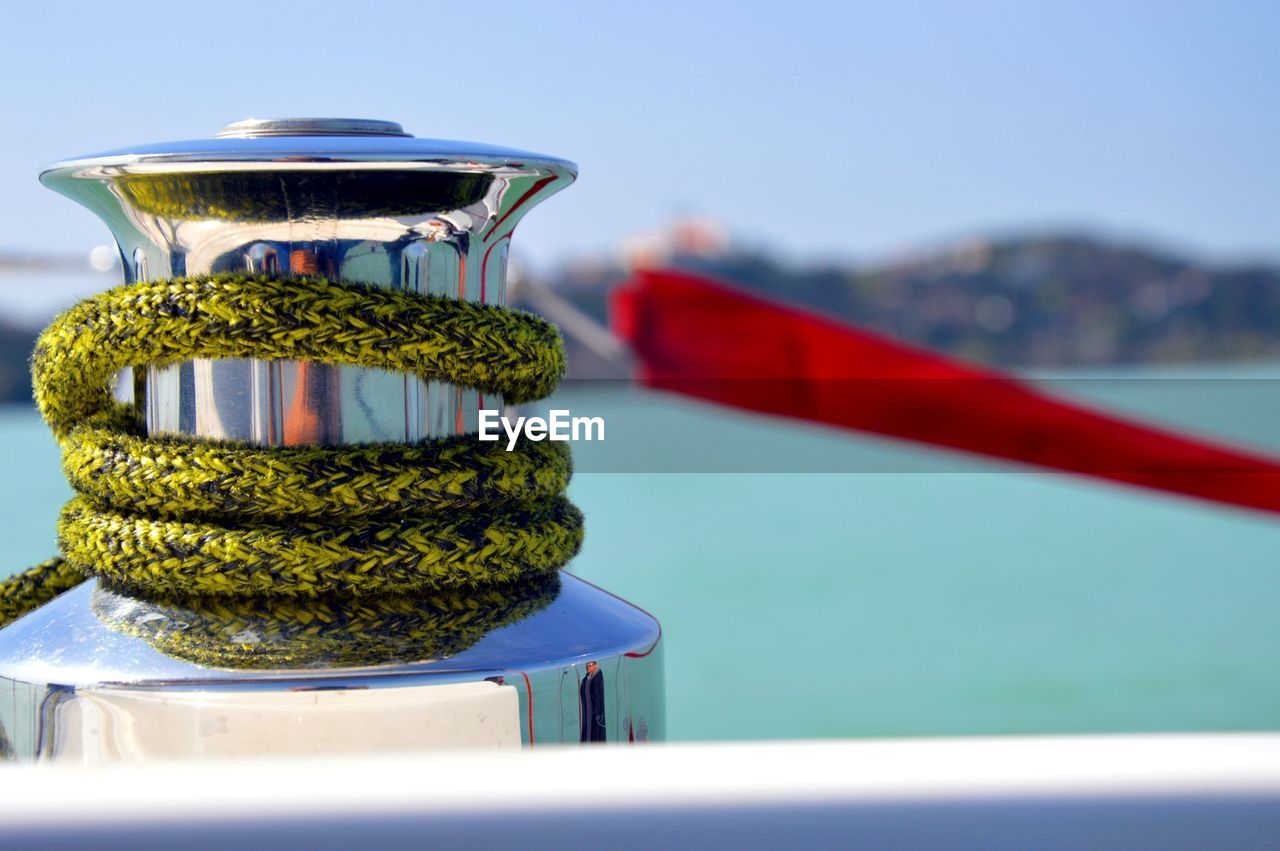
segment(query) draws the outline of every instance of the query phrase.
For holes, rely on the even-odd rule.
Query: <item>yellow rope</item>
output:
[[[94,574],[131,592],[163,597],[247,600],[340,596],[362,598],[467,589],[554,572],[576,553],[582,540],[581,514],[563,497],[572,466],[563,444],[526,443],[514,450],[464,437],[423,443],[264,448],[238,443],[143,437],[135,433],[129,413],[111,399],[111,381],[123,367],[171,364],[197,358],[295,359],[406,372],[502,395],[511,403],[542,398],[554,388],[564,370],[563,344],[553,326],[529,314],[455,300],[314,279],[221,275],[123,286],[80,303],[58,318],[40,337],[32,360],[37,406],[62,445],[64,470],[78,494],[64,509],[58,528],[63,555],[0,583],[0,624],[4,624]]]
[[[411,597],[376,597],[337,601],[322,599],[296,600],[291,599],[172,601],[149,602],[120,596],[102,588],[95,589],[90,605],[96,617],[111,629],[141,639],[167,655],[207,667],[280,670],[310,667],[356,667],[414,662],[457,655],[500,626],[520,621],[547,606],[559,591],[558,576],[551,574],[520,582]]]

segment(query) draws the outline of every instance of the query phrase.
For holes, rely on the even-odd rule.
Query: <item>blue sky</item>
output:
[[[95,218],[35,183],[38,169],[52,159],[142,142],[206,136],[225,122],[248,116],[341,115],[395,119],[417,135],[493,142],[563,156],[581,164],[580,182],[527,218],[516,241],[517,251],[538,264],[608,248],[622,237],[686,213],[719,217],[739,241],[767,243],[799,263],[830,258],[868,259],[973,233],[1068,226],[1148,240],[1223,259],[1280,258],[1280,4],[1263,2],[1094,2],[696,3],[249,3],[24,3],[5,10],[5,48],[1,53],[0,248],[88,250],[108,237]]]

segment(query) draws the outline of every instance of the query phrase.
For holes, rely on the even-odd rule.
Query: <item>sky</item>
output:
[[[334,115],[396,120],[415,135],[489,142],[565,157],[580,164],[579,182],[529,215],[517,235],[514,252],[536,267],[613,249],[626,237],[692,214],[722,220],[736,240],[802,263],[870,260],[977,234],[1068,228],[1145,241],[1226,262],[1280,258],[1280,2],[1098,2],[723,2],[356,3],[170,2],[23,3],[6,7],[0,66],[0,250],[87,252],[110,237],[93,216],[35,182],[48,161],[139,143],[208,136],[224,123],[249,116]]]

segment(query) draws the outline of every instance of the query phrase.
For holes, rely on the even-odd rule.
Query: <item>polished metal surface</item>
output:
[[[331,753],[373,742],[391,750],[480,741],[496,705],[520,712],[499,724],[517,743],[639,741],[664,737],[661,632],[653,617],[580,579],[563,573],[557,581],[448,598],[307,603],[158,603],[86,583],[0,630],[0,757],[87,760],[258,754],[271,749],[274,730],[304,753]],[[341,118],[238,121],[211,139],[144,146],[56,163],[40,176],[44,183],[100,215],[117,239],[128,281],[242,270],[280,277],[324,276],[490,304],[504,303],[507,249],[514,226],[529,209],[573,181],[577,169],[566,161],[503,148],[410,137],[393,123]],[[222,359],[133,368],[134,402],[148,433],[239,439],[266,445],[416,440],[475,432],[478,409],[502,405],[472,389],[392,373],[303,362]]]
[[[221,272],[250,272],[286,276],[316,275],[491,304],[504,304],[509,240],[519,220],[538,203],[573,182],[577,167],[563,160],[499,147],[414,138],[390,121],[306,118],[244,121],[226,126],[216,138],[145,146],[73,159],[51,165],[40,177],[46,185],[86,206],[104,220],[119,243],[127,282]],[[150,434],[177,433],[271,445],[417,440],[476,431],[478,409],[502,407],[502,400],[466,388],[373,370],[298,361],[196,360],[162,368],[140,365],[133,385],[135,402]]]
[[[293,666],[256,667],[253,663],[229,660],[220,666],[183,657],[180,640],[211,646],[221,638],[208,628],[208,613],[189,603],[154,602],[120,594],[90,580],[0,631],[0,667],[11,676],[61,687],[269,681],[325,676],[336,680],[391,675],[469,672],[488,674],[510,669],[531,670],[550,665],[584,664],[589,659],[647,650],[657,642],[661,630],[651,615],[571,574],[562,573],[559,581],[509,612],[490,611],[481,623],[468,623],[465,629],[433,631],[430,642],[405,638],[403,629],[379,626],[362,630],[354,647],[344,647],[338,659],[333,643],[303,629],[291,637],[254,629],[249,619],[241,619],[239,641],[244,645],[276,643],[293,649],[299,661]],[[54,654],[49,654],[48,635],[65,635]],[[450,650],[441,651],[447,638]]]
[[[259,692],[393,688],[499,680],[519,692],[522,740],[526,744],[584,741],[579,693],[591,662],[599,667],[605,701],[604,741],[660,740],[665,736],[661,630],[649,614],[568,573],[543,596],[479,623],[407,637],[400,619],[362,630],[354,641],[337,643],[302,629],[291,635],[259,628],[271,618],[237,623],[236,643],[210,631],[208,614],[187,605],[161,604],[115,594],[91,580],[0,631],[0,741],[12,759],[94,756],[68,752],[58,732],[61,719],[76,711],[77,699],[102,704],[104,695],[182,692]],[[195,660],[192,648],[246,647],[275,641],[299,659],[294,667],[259,667],[228,652],[219,665]]]
[[[284,119],[246,119],[228,124],[215,134],[217,138],[243,138],[286,135],[297,136],[367,136],[409,136],[397,122],[362,119],[308,118],[288,118]]]

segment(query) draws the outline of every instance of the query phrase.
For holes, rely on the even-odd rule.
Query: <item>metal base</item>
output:
[[[660,740],[665,735],[660,626],[650,615],[585,581],[562,572],[559,583],[513,602],[508,610],[465,612],[437,610],[430,601],[410,612],[329,612],[359,627],[347,633],[329,623],[303,623],[265,611],[248,613],[161,604],[117,594],[91,580],[0,631],[0,747],[10,759],[128,760],[145,758],[396,750],[441,745],[491,746],[571,742]]]

